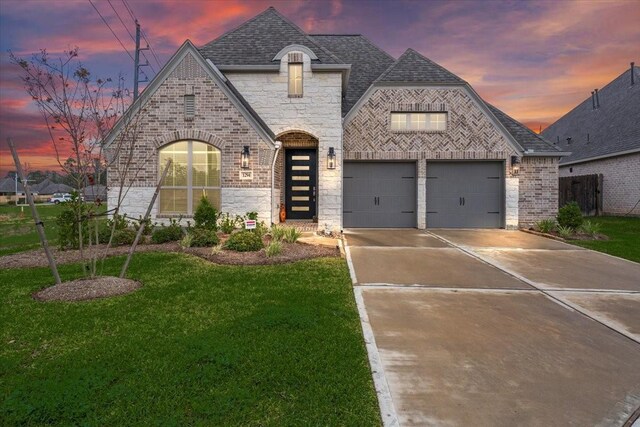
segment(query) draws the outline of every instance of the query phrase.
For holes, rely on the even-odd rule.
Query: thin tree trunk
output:
[[[139,228],[133,243],[129,250],[128,255],[123,266],[120,274],[120,278],[124,278],[129,265],[131,259],[142,234],[144,230],[144,225],[149,217],[153,206],[161,188],[163,182],[169,170],[171,163],[171,159],[168,159],[165,167],[163,171],[160,179],[145,214],[140,223]]]
[[[50,250],[44,230],[44,225],[39,216],[35,206],[32,194],[30,190],[20,162],[18,154],[10,137],[7,141],[12,154],[17,171],[23,183],[24,191],[31,210],[38,234],[49,263],[49,266],[54,277],[56,284],[60,284],[61,280],[58,272],[56,263]]]

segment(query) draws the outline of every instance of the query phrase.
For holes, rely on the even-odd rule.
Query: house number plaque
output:
[[[241,170],[239,173],[239,179],[242,180],[253,180],[253,171],[251,170]]]

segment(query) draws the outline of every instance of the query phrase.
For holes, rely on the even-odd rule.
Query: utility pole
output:
[[[140,67],[149,66],[148,60],[144,64],[140,64],[140,51],[149,50],[149,47],[144,48],[140,48],[141,29],[137,18],[135,22],[136,28],[136,35],[135,40],[136,44],[134,62],[134,102],[137,100],[139,93],[138,87],[140,82],[147,82],[149,79],[141,80],[139,79]]]

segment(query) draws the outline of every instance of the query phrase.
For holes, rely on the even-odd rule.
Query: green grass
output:
[[[316,259],[283,266],[218,266],[184,254],[144,253],[135,256],[128,276],[141,281],[144,287],[130,295],[78,303],[44,303],[31,300],[30,293],[52,284],[48,269],[0,270],[0,425],[272,425],[380,425],[378,410],[346,264],[342,259]],[[64,280],[79,276],[79,265],[64,265],[59,267]],[[107,259],[107,274],[115,274],[122,262],[122,257]]]
[[[610,240],[604,241],[595,240],[589,241],[570,241],[574,244],[583,247],[606,253],[634,261],[640,262],[640,217],[591,217],[586,219],[595,224],[599,224],[601,228],[600,233],[607,235]]]
[[[29,206],[23,206],[0,205],[0,256],[40,248],[40,242]],[[45,233],[51,246],[56,246],[57,242],[58,228],[56,224],[56,217],[63,209],[62,205],[44,204],[38,204],[37,207],[39,215],[45,226]],[[107,209],[105,205],[98,208],[102,213]]]

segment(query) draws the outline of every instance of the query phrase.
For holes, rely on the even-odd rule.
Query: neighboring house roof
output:
[[[227,65],[266,65],[273,64],[272,59],[285,47],[294,44],[306,46],[314,52],[318,59],[314,61],[326,64],[341,64],[340,60],[334,55],[273,8],[269,6],[267,10],[203,46],[200,50],[201,54],[218,66]]]
[[[106,186],[102,185],[94,185],[90,186],[86,186],[83,190],[83,195],[86,201],[93,201],[97,198],[101,199],[106,200],[107,196],[107,190]]]
[[[45,178],[44,180],[38,183],[31,185],[30,188],[31,190],[40,194],[45,194],[40,191],[53,183],[50,178]]]
[[[631,86],[631,68],[629,68],[614,80],[598,91],[598,95],[600,107],[594,110],[592,98],[588,98],[543,131],[542,135],[567,151],[572,151],[571,155],[562,159],[560,164],[575,163],[640,151],[640,69],[634,68],[635,84]],[[567,143],[567,138],[571,138],[571,144]]]
[[[511,117],[491,104],[484,102],[499,121],[514,138],[523,148],[525,151],[538,152],[560,152],[559,148],[549,141],[537,134],[521,123]]]
[[[8,177],[6,178],[0,179],[0,193],[14,193],[15,195],[16,188],[16,184],[14,178],[10,178]],[[23,192],[23,187],[22,183],[18,182],[18,192]]]
[[[395,60],[392,56],[372,43],[365,37],[359,34],[344,35],[334,34],[319,34],[310,36],[332,52],[346,64],[351,64],[351,71],[345,96],[342,105],[342,115],[344,116],[362,96],[369,87]]]
[[[37,192],[40,194],[45,194],[45,195],[57,193],[71,193],[75,189],[73,187],[60,183],[51,183],[45,187],[43,187]]]
[[[413,49],[409,48],[385,71],[374,81],[377,83],[400,83],[404,84],[409,83],[448,84],[465,84],[466,82],[443,67],[420,54]]]

